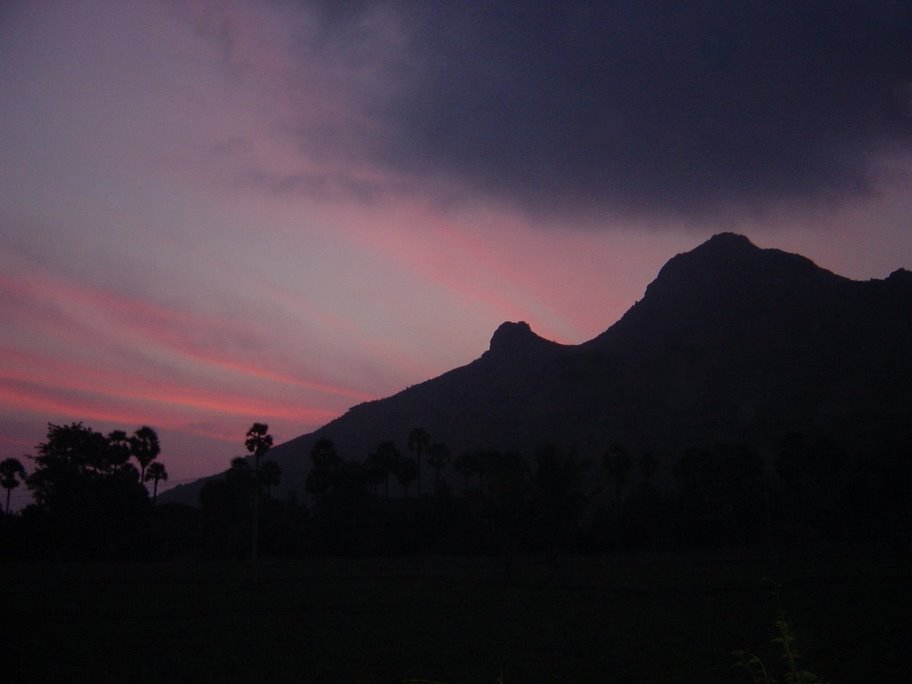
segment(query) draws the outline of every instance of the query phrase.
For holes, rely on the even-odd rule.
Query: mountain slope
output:
[[[564,346],[537,337],[525,323],[503,323],[493,335],[489,350],[473,362],[385,399],[360,404],[319,430],[277,446],[270,454],[283,468],[283,486],[302,491],[313,443],[322,436],[332,439],[343,456],[363,460],[382,439],[394,439],[403,450],[409,429],[420,425],[455,453],[480,446],[529,452],[549,440],[596,459],[609,443],[618,442],[635,449],[648,449],[669,461],[685,447],[719,441],[747,441],[765,449],[790,431],[823,432],[848,444],[874,441],[897,434],[908,434],[912,403],[912,274],[901,269],[885,280],[857,282],[833,274],[801,256],[772,249],[759,249],[743,236],[721,233],[693,250],[670,259],[647,289],[644,297],[607,331],[582,345]],[[192,502],[202,483],[172,489],[161,497]]]
[[[852,442],[864,439],[866,430],[898,430],[910,410],[909,382],[912,372],[908,350],[912,335],[912,274],[900,270],[884,281],[855,282],[832,274],[805,258],[775,250],[759,250],[744,237],[724,234],[667,263],[644,296],[617,324],[585,346],[625,360],[627,388],[644,387],[653,393],[645,412],[653,421],[662,420],[671,436],[744,438],[777,437],[787,430],[825,431]]]

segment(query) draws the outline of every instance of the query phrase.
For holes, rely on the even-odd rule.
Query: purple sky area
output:
[[[156,427],[172,484],[223,469],[243,448],[243,435],[253,421],[268,422],[277,443],[310,431],[355,405],[422,381],[480,356],[499,322],[525,319],[538,334],[565,343],[583,342],[609,327],[642,293],[665,260],[722,230],[746,233],[757,245],[801,252],[826,268],[857,279],[878,278],[912,264],[912,14],[908,2],[557,2],[309,2],[138,0],[24,0],[0,4],[0,458],[33,453],[51,423],[82,421],[100,431]]]

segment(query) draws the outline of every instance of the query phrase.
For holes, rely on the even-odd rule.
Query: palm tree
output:
[[[266,488],[267,497],[271,497],[271,488],[279,485],[281,477],[281,467],[274,461],[265,461],[260,468],[260,484]]]
[[[246,434],[245,442],[245,446],[250,454],[254,455],[254,466],[253,479],[258,492],[261,483],[260,462],[260,458],[273,446],[273,438],[268,432],[268,424],[254,423]]]
[[[268,424],[254,423],[246,433],[245,446],[249,453],[253,454],[256,460],[255,464],[259,463],[259,457],[263,455],[273,444],[273,437],[268,432]]]
[[[367,480],[372,487],[374,496],[378,496],[378,488],[380,483],[386,479],[387,475],[386,467],[382,456],[375,451],[367,457],[366,465]]]
[[[487,474],[499,466],[498,462],[501,456],[499,452],[495,450],[485,449],[476,449],[470,456],[470,462],[473,472],[477,473],[479,477],[479,484],[480,494],[484,499],[485,493],[485,486]]]
[[[156,461],[150,464],[146,470],[145,475],[145,481],[153,481],[153,493],[152,502],[154,506],[157,496],[157,489],[159,481],[163,480],[167,482],[168,476],[164,464]]]
[[[409,457],[399,458],[395,473],[397,479],[403,488],[406,499],[407,498],[410,484],[416,479],[418,471],[417,461],[413,458]]]
[[[407,445],[408,449],[415,455],[415,459],[417,466],[417,483],[418,495],[420,498],[421,490],[421,455],[430,447],[430,435],[422,428],[416,427],[409,433]]]
[[[339,471],[343,462],[336,450],[334,443],[329,438],[322,438],[317,440],[311,451],[312,466],[306,478],[305,485],[307,491],[315,496],[318,501],[335,486]]]
[[[6,503],[5,512],[9,515],[10,505],[10,496],[12,489],[18,487],[21,481],[25,481],[26,473],[24,467],[20,461],[13,457],[9,457],[0,462],[0,486],[7,490]]]
[[[142,426],[134,432],[134,434],[129,440],[131,453],[136,459],[140,466],[140,482],[144,482],[146,469],[152,461],[154,461],[160,452],[160,446],[158,436],[153,428],[146,426]]]
[[[376,458],[378,462],[382,464],[383,471],[386,475],[385,493],[387,498],[389,497],[389,480],[392,473],[396,472],[399,461],[401,457],[400,453],[394,442],[389,440],[385,440],[378,444],[376,451]]]
[[[254,583],[256,583],[257,577],[258,543],[258,527],[260,488],[260,458],[273,446],[273,438],[268,432],[268,424],[254,423],[246,433],[245,446],[254,457],[254,474],[253,520],[251,546],[252,570]]]
[[[522,455],[517,452],[501,452],[491,450],[475,452],[483,457],[478,461],[490,476],[490,492],[485,499],[493,526],[500,541],[504,570],[504,581],[509,581],[512,575],[513,561],[524,526],[530,525],[530,486],[531,482],[529,468]],[[483,489],[481,493],[485,498]]]
[[[468,497],[469,479],[470,475],[474,472],[474,466],[472,462],[472,458],[470,454],[466,452],[462,452],[455,460],[453,465],[456,470],[464,479],[464,495]]]
[[[435,443],[428,449],[428,462],[435,470],[435,493],[439,490],[440,471],[449,463],[450,457],[450,452],[448,447],[442,443]]]
[[[580,489],[579,485],[588,467],[588,462],[571,453],[563,455],[552,445],[547,445],[536,453],[536,467],[531,477],[536,496],[537,527],[546,545],[552,579],[556,573],[559,547],[568,540],[577,528],[587,497]]]
[[[619,529],[622,518],[622,493],[632,466],[632,459],[625,447],[618,444],[612,444],[603,455],[603,464],[609,475],[613,479],[615,488],[615,519]]]

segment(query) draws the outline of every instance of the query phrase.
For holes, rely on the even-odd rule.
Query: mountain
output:
[[[275,447],[269,454],[283,469],[283,486],[302,491],[315,440],[329,437],[346,458],[363,459],[384,439],[393,439],[404,452],[408,431],[419,425],[456,453],[477,447],[530,452],[550,441],[595,459],[613,442],[654,453],[662,462],[676,458],[684,448],[724,441],[745,441],[761,449],[771,450],[786,433],[798,431],[829,436],[845,445],[875,445],[878,441],[910,437],[912,427],[912,273],[901,269],[883,280],[855,281],[833,274],[801,256],[774,249],[760,249],[743,236],[725,233],[671,259],[647,288],[644,297],[604,333],[580,345],[561,345],[537,336],[525,322],[505,322],[494,332],[489,349],[473,362],[383,399],[360,404],[321,428]],[[159,499],[194,502],[203,480],[166,491]]]

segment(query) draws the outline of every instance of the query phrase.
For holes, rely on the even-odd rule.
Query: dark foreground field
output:
[[[264,562],[256,588],[248,583],[248,566],[238,563],[2,565],[2,627],[4,634],[0,678],[3,682],[398,682],[407,681],[516,683],[541,682],[751,682],[747,672],[734,668],[733,650],[746,649],[761,655],[777,681],[784,681],[779,651],[771,644],[775,606],[763,577],[772,575],[782,586],[781,598],[796,633],[805,668],[832,682],[908,682],[912,586],[907,566],[889,559],[812,556],[774,563],[744,554],[684,555],[639,555],[566,558],[553,579],[539,559],[517,559],[513,581],[505,585],[497,559],[432,557]]]

